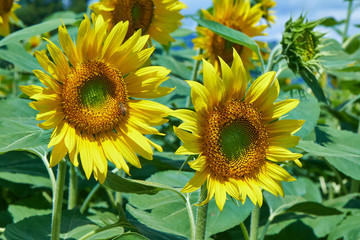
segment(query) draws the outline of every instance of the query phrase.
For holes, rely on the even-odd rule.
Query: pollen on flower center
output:
[[[0,15],[2,15],[9,12],[11,9],[13,4],[13,0],[0,0]]]
[[[63,110],[66,116],[66,120],[77,129],[83,132],[95,134],[113,129],[116,124],[125,117],[122,110],[127,107],[128,101],[127,90],[120,72],[116,69],[112,67],[107,63],[95,60],[83,63],[73,68],[66,80],[64,84],[61,96],[62,100]]]
[[[238,179],[242,179],[246,177],[254,177],[265,163],[266,151],[268,147],[267,141],[268,134],[262,121],[261,114],[250,104],[237,100],[233,99],[224,106],[216,107],[208,120],[208,124],[203,135],[203,139],[202,148],[208,164],[211,170],[211,174],[219,179],[226,180],[230,178]]]
[[[120,21],[129,21],[129,27],[128,32],[126,38],[130,37],[133,33],[139,29],[143,29],[142,30],[144,34],[149,28],[153,18],[154,4],[152,0],[121,0],[116,3],[114,11],[112,13],[113,16],[112,21],[112,26],[116,25]]]

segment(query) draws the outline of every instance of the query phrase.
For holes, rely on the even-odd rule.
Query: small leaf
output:
[[[31,26],[18,31],[12,33],[4,38],[0,41],[0,46],[6,45],[12,43],[29,38],[36,35],[40,35],[46,32],[48,32],[58,28],[61,25],[66,24],[64,25],[71,24],[77,21],[73,18],[65,18],[63,19],[55,19]]]
[[[335,208],[327,207],[319,203],[315,202],[302,202],[294,205],[288,209],[287,208],[287,212],[298,212],[310,214],[314,215],[321,216],[338,215],[343,213]]]

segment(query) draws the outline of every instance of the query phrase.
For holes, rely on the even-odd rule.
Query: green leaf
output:
[[[262,69],[264,69],[264,65],[258,44],[250,37],[243,33],[234,29],[228,27],[220,23],[214,21],[202,19],[199,19],[193,18],[198,24],[203,26],[207,28],[220,36],[231,42],[242,45],[249,48],[250,49],[256,53],[260,60]]]
[[[327,26],[328,27],[337,25],[342,24],[346,21],[345,20],[337,21],[335,18],[331,17],[326,17],[328,18],[324,18],[324,20],[319,24],[325,26]]]
[[[327,239],[329,240],[333,240],[342,239],[347,240],[360,239],[360,233],[359,229],[360,215],[355,215],[357,216],[347,216],[345,220],[343,221],[333,229],[333,230],[329,235]]]
[[[265,239],[270,240],[290,240],[288,239],[295,240],[305,240],[303,239],[310,240],[317,240],[316,236],[315,236],[313,231],[312,228],[306,225],[300,221],[299,220],[292,223],[282,230],[278,235],[269,236]]]
[[[0,100],[0,107],[2,114],[0,114],[0,154],[10,151],[17,151],[22,150],[31,152],[43,158],[50,151],[47,147],[50,137],[52,131],[42,129],[35,124],[39,123],[35,119],[37,111],[31,108],[28,104],[31,101],[20,99],[8,99],[4,100]]]
[[[137,220],[146,225],[157,230],[188,238],[190,238],[190,228],[189,217],[185,202],[174,193],[169,191],[164,191],[152,196],[146,195],[131,195],[129,199],[129,205],[127,205],[127,209]],[[247,218],[252,211],[253,205],[249,199],[244,205],[238,204],[230,200],[227,201],[222,212],[217,207],[213,198],[209,204],[207,222],[207,231],[206,233],[208,237],[214,234],[225,231],[239,224]],[[188,172],[168,171],[157,173],[147,180],[154,182],[165,183],[175,188],[182,187],[189,181],[193,174]],[[193,205],[198,201],[198,192],[190,194],[191,209],[195,214],[197,206]]]
[[[337,130],[332,128],[319,126],[315,129],[316,135],[316,143],[312,141],[300,141],[297,147],[302,149],[305,151],[318,156],[325,157],[327,161],[337,169],[343,173],[357,180],[360,180],[360,148],[359,150],[360,135],[348,131],[342,130]]]
[[[8,210],[12,217],[14,222],[17,222],[22,220],[28,217],[42,215],[51,214],[52,210],[51,209],[51,203],[45,199],[43,195],[38,194],[29,198],[23,199],[14,203],[9,205]]]
[[[0,46],[2,46],[22,40],[27,39],[33,36],[42,34],[53,30],[58,28],[61,25],[65,24],[65,25],[69,24],[73,24],[77,20],[73,18],[65,18],[63,19],[55,19],[31,26],[18,31],[12,33],[4,38],[0,41]]]
[[[343,213],[335,208],[327,207],[319,203],[315,202],[300,202],[302,203],[298,203],[287,209],[287,212],[298,212],[310,214],[314,215],[321,216],[338,215]]]
[[[7,226],[4,234],[7,240],[29,240],[50,239],[51,229],[51,214],[46,215],[38,216],[33,216]],[[76,211],[63,211],[61,220],[60,239],[78,239],[82,236],[93,230],[98,228],[98,226]]]
[[[36,58],[26,51],[20,44],[13,43],[8,45],[8,50],[6,50],[0,49],[0,55],[2,59],[12,63],[15,67],[28,72],[31,72],[36,69],[43,69],[37,61]]]
[[[139,180],[135,180],[123,178],[111,172],[108,172],[107,175],[105,182],[104,181],[103,186],[107,188],[118,192],[129,193],[144,194],[148,194],[152,195],[164,190],[169,190],[181,195],[177,190],[166,185],[161,184],[157,183]]]
[[[306,93],[303,91],[292,91],[289,95],[285,94],[280,95],[280,100],[284,100],[290,98],[299,99],[300,101],[298,106],[287,114],[283,119],[290,119],[305,120],[305,122],[299,131],[293,134],[302,138],[306,137],[310,133],[311,133],[316,125],[320,115],[320,109],[319,104],[316,98],[311,95]]]
[[[301,221],[308,226],[312,228],[315,234],[319,239],[322,238],[326,237],[330,232],[332,232],[335,227],[341,222],[344,217],[344,215],[333,215],[331,216],[311,217],[304,218],[303,217]]]
[[[190,80],[191,78],[192,71],[189,69],[193,66],[191,65],[187,66],[185,62],[182,62],[178,61],[173,57],[169,55],[164,55],[158,56],[160,55],[155,55],[156,59],[152,61],[155,65],[158,65],[163,66],[171,70],[171,74],[182,79],[186,80]]]
[[[125,233],[120,236],[113,239],[114,240],[149,240],[149,239],[137,233]]]
[[[0,179],[15,183],[22,184],[30,184],[32,188],[35,187],[39,187],[52,188],[46,168],[40,159],[29,153],[25,152],[9,152],[2,155],[0,159]]]

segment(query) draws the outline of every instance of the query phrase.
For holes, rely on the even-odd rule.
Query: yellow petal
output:
[[[204,119],[208,112],[208,108],[212,106],[212,99],[208,90],[204,86],[197,82],[193,81],[185,81],[190,85],[191,89],[191,94],[192,102],[194,106],[196,112],[201,115],[203,119]]]
[[[65,145],[63,140],[62,139],[59,143],[54,146],[50,157],[50,166],[48,167],[53,167],[59,163],[65,156],[68,150]]]
[[[224,84],[222,80],[217,74],[213,66],[205,60],[203,58],[203,77],[204,85],[207,89],[209,93],[213,103],[218,103],[222,102],[224,90]]]
[[[248,83],[248,78],[242,61],[240,57],[237,52],[233,48],[233,62],[231,68],[232,73],[233,76],[231,84],[231,90],[229,90],[229,95],[233,96],[237,96],[237,98],[241,100],[244,96],[247,89]]]
[[[186,193],[193,192],[200,188],[205,182],[207,179],[209,171],[205,171],[203,172],[196,172],[194,176],[184,187],[181,191],[181,192]]]
[[[273,83],[275,79],[275,72],[269,72],[264,74],[255,80],[251,85],[247,93],[246,92],[245,101],[248,103],[255,103],[253,104],[258,107],[257,100],[261,101],[267,96],[265,96],[269,88]]]
[[[287,113],[293,109],[299,104],[299,100],[295,99],[287,99],[289,100],[284,100],[276,103],[265,112],[264,111],[262,116],[264,121],[270,122],[274,120]]]
[[[293,134],[297,132],[301,128],[305,121],[303,120],[299,120],[286,119],[277,121],[271,123],[266,126],[267,131],[271,134],[275,134],[290,132],[288,133]]]

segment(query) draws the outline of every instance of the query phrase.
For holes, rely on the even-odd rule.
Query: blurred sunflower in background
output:
[[[153,39],[159,43],[166,45],[175,41],[169,34],[173,32],[182,24],[180,20],[184,17],[180,13],[181,9],[186,8],[186,5],[176,0],[103,0],[90,6],[90,7],[95,13],[103,16],[105,20],[109,22],[109,27],[111,28],[121,21],[129,21],[129,28],[126,35],[126,39],[130,37],[133,33],[139,29],[142,29],[143,34],[148,34]]]
[[[267,25],[257,25],[263,16],[263,12],[261,9],[261,4],[257,4],[251,8],[249,0],[213,0],[214,7],[212,12],[202,9],[202,12],[206,20],[211,20],[222,24],[230,28],[240,31],[250,37],[265,35],[263,32],[267,27]],[[256,66],[250,61],[257,58],[256,54],[250,49],[241,45],[230,42],[208,29],[204,27],[197,27],[197,32],[201,35],[193,40],[195,48],[199,48],[204,50],[204,52],[195,58],[198,60],[204,58],[214,65],[216,70],[220,68],[218,57],[219,55],[227,64],[231,64],[233,60],[233,48],[235,48],[242,60],[246,69],[250,69]],[[260,47],[266,47],[265,43],[256,40]]]
[[[269,26],[272,22],[273,25],[275,22],[276,16],[274,15],[275,11],[270,9],[275,7],[276,6],[276,2],[272,0],[258,0],[257,2],[261,4],[261,8],[263,12],[263,14],[262,18],[265,19]]]
[[[191,88],[191,97],[196,112],[190,110],[180,109],[170,114],[184,121],[178,127],[174,127],[174,131],[184,144],[175,153],[183,155],[199,155],[197,159],[189,163],[190,167],[196,171],[195,176],[187,183],[181,192],[194,192],[207,182],[207,197],[202,204],[206,204],[214,195],[218,207],[221,211],[225,203],[227,194],[244,203],[247,195],[255,205],[262,205],[263,199],[261,188],[277,196],[284,195],[281,181],[292,181],[296,180],[290,174],[276,163],[282,163],[292,161],[301,166],[299,159],[303,154],[293,153],[287,149],[296,146],[300,138],[292,135],[299,130],[304,122],[303,120],[280,120],[279,118],[290,111],[298,105],[299,100],[289,99],[273,103],[278,97],[280,89],[278,81],[275,77],[275,72],[266,73],[255,80],[248,90],[246,72],[238,53],[234,49],[232,66],[230,67],[220,57],[221,77],[212,65],[203,59],[204,85],[194,81],[187,81]]]
[[[15,14],[15,10],[21,7],[17,2],[17,0],[0,0],[0,36],[5,36],[9,34],[10,32],[10,27],[9,25],[10,21],[18,22],[19,21],[16,15]]]
[[[168,79],[169,70],[161,66],[142,67],[154,50],[154,47],[143,49],[148,39],[148,35],[142,37],[141,30],[136,31],[128,40],[124,42],[129,22],[120,22],[115,25],[110,32],[107,32],[108,23],[100,16],[96,17],[93,13],[92,17],[93,27],[89,18],[85,16],[79,27],[77,38],[75,46],[65,27],[59,26],[59,40],[63,51],[48,39],[48,50],[53,61],[43,52],[36,51],[35,55],[40,64],[49,74],[35,69],[35,74],[46,87],[41,87],[36,85],[22,86],[21,90],[31,98],[36,100],[29,105],[40,112],[37,116],[36,120],[46,120],[38,126],[45,129],[54,129],[48,147],[53,147],[50,162],[51,167],[56,165],[68,154],[73,165],[78,166],[78,155],[80,154],[81,163],[88,180],[93,172],[96,179],[103,183],[106,177],[107,169],[107,159],[114,163],[118,169],[122,169],[129,174],[129,168],[125,160],[137,167],[141,167],[137,154],[151,161],[153,153],[152,146],[162,152],[162,148],[145,137],[144,134],[163,134],[153,127],[165,123],[170,109],[164,105],[148,100],[134,100],[130,97],[141,98],[155,98],[163,96],[171,92],[172,88],[158,87],[162,82]]]

